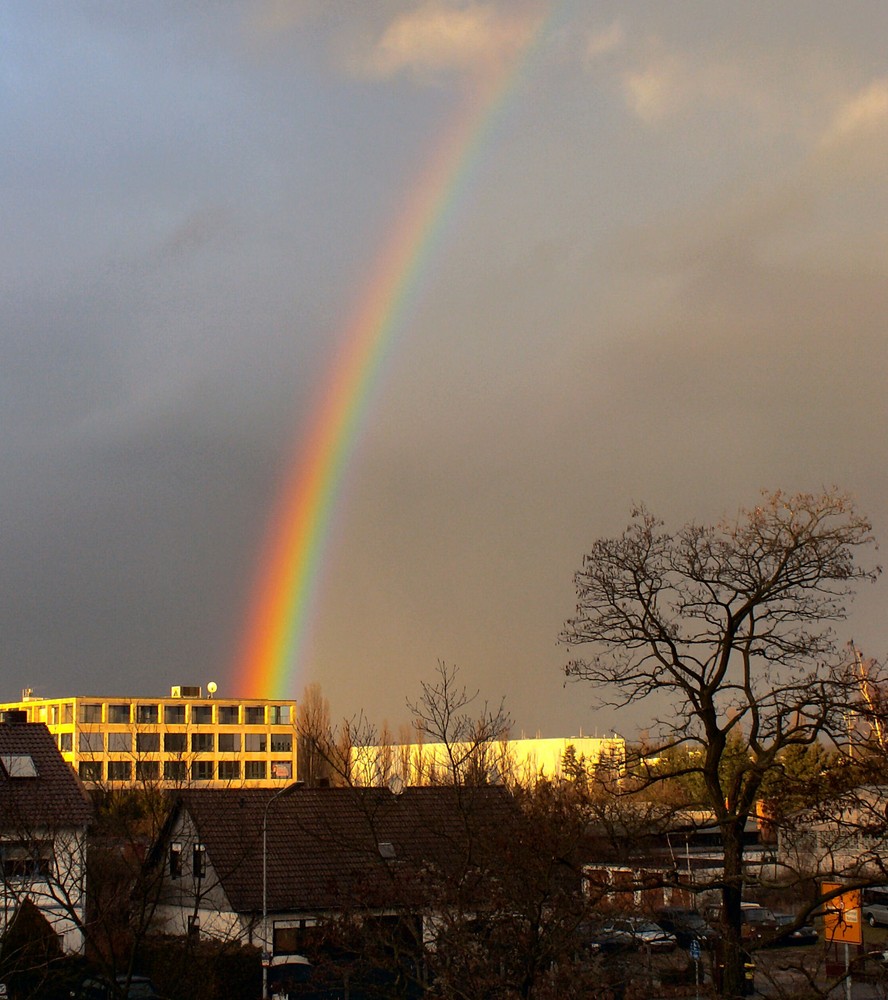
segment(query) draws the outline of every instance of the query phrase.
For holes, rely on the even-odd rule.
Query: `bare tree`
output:
[[[478,699],[478,692],[471,693],[460,683],[458,669],[439,661],[435,680],[421,683],[421,695],[417,701],[407,703],[414,718],[414,727],[424,743],[433,744],[440,758],[432,762],[442,770],[436,777],[442,783],[458,785],[488,783],[491,779],[500,780],[498,746],[507,736],[512,723],[503,700],[496,706],[483,702],[477,715],[471,715],[471,708]]]
[[[858,556],[874,544],[869,521],[857,512],[852,498],[833,489],[820,495],[763,494],[761,504],[717,525],[688,524],[672,533],[644,507],[633,510],[630,524],[619,537],[597,540],[576,576],[577,610],[560,635],[564,644],[594,647],[591,658],[571,660],[566,675],[591,682],[601,692],[602,704],[621,706],[654,696],[669,702],[669,715],[655,723],[660,751],[685,746],[699,752],[680,756],[682,773],[700,775],[706,803],[719,826],[724,849],[724,868],[721,888],[725,951],[724,992],[733,996],[742,994],[741,897],[743,882],[743,833],[764,781],[788,747],[810,745],[822,737],[842,740],[848,705],[859,699],[852,666],[833,635],[831,623],[846,618],[846,602],[857,584],[875,579],[880,568],[860,566]],[[725,759],[739,736],[745,751],[726,768]],[[652,781],[675,776],[668,770],[650,775]]]
[[[332,776],[328,755],[324,750],[324,743],[330,731],[330,712],[328,699],[323,695],[320,684],[313,683],[306,686],[298,708],[297,731],[298,746],[297,763],[297,773],[299,780],[303,781],[306,787],[313,787],[323,781],[328,781]]]

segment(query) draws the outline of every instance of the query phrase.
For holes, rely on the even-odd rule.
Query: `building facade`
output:
[[[296,775],[296,702],[290,701],[216,698],[197,687],[173,687],[169,697],[133,697],[79,696],[59,698],[35,697],[26,690],[21,701],[0,705],[0,711],[15,710],[25,712],[29,722],[44,723],[52,734],[63,757],[88,786],[121,787],[140,783],[171,787],[190,785],[213,788],[234,786],[269,787],[291,781]]]
[[[580,768],[591,774],[598,768],[606,768],[614,774],[622,773],[626,758],[625,740],[616,734],[610,737],[575,737],[506,739],[476,743],[422,743],[395,745],[355,746],[350,753],[351,781],[361,786],[388,785],[395,781],[406,786],[445,784],[453,782],[456,772],[460,781],[532,785],[541,780],[560,780]]]

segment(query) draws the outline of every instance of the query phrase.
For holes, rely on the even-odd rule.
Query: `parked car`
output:
[[[598,936],[599,940],[638,949],[661,952],[673,951],[678,943],[675,935],[665,930],[655,922],[640,918],[629,917],[613,920],[603,926]]]
[[[778,928],[777,920],[773,912],[768,908],[752,902],[741,902],[741,934],[744,941],[752,945],[758,944],[775,935]],[[717,932],[721,924],[721,906],[709,906],[704,912],[705,917],[709,923]]]
[[[95,977],[84,980],[77,992],[70,994],[77,1000],[142,1000],[159,1000],[159,996],[150,980],[146,977],[140,976],[131,976],[127,985],[127,977],[123,975],[117,975],[114,985],[109,979]]]
[[[668,907],[657,911],[655,915],[657,923],[664,929],[672,933],[676,938],[679,946],[686,948],[690,947],[692,941],[696,940],[702,949],[709,950],[713,948],[718,936],[714,930],[709,925],[697,909],[673,907]]]
[[[862,918],[867,921],[870,926],[883,925],[888,925],[888,886],[876,886],[862,889]]]
[[[786,934],[779,937],[773,941],[773,946],[780,947],[810,945],[816,944],[819,939],[819,934],[813,925],[803,924]],[[779,930],[795,923],[797,919],[795,915],[786,913],[774,913]]]
[[[592,922],[585,922],[577,928],[578,951],[588,956],[610,954],[625,951],[632,947],[632,942],[616,936],[611,933],[606,934],[600,924]]]

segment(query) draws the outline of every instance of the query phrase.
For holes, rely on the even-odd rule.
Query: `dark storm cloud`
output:
[[[539,50],[501,109],[449,214],[447,236],[424,275],[414,313],[395,339],[359,437],[331,534],[308,665],[293,687],[319,679],[337,711],[402,721],[404,700],[443,658],[494,699],[505,693],[519,728],[556,733],[610,728],[618,720],[590,717],[584,691],[562,689],[556,633],[574,605],[570,577],[596,536],[620,531],[633,501],[644,501],[672,522],[714,518],[755,501],[760,488],[816,489],[834,482],[856,493],[884,539],[888,527],[885,439],[885,156],[888,151],[888,87],[876,10],[816,5],[804,24],[780,10],[755,20],[711,7],[704,18],[607,4],[576,11]],[[5,698],[30,685],[44,694],[156,692],[180,682],[227,684],[270,507],[354,305],[427,154],[469,93],[479,67],[513,49],[545,4],[428,2],[349,6],[322,4],[8,4],[3,11],[0,285],[0,504],[0,610]],[[886,650],[879,598],[866,595],[851,629],[870,654]]]

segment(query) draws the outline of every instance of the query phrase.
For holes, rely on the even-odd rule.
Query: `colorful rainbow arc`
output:
[[[428,264],[446,228],[446,223],[505,100],[551,22],[552,13],[538,21],[519,54],[487,77],[437,147],[430,164],[413,191],[380,257],[364,294],[339,340],[343,345],[306,435],[290,468],[269,527],[242,650],[231,679],[231,689],[251,697],[284,697],[294,694],[289,689],[307,640],[320,572],[338,495],[382,364],[417,295]]]

